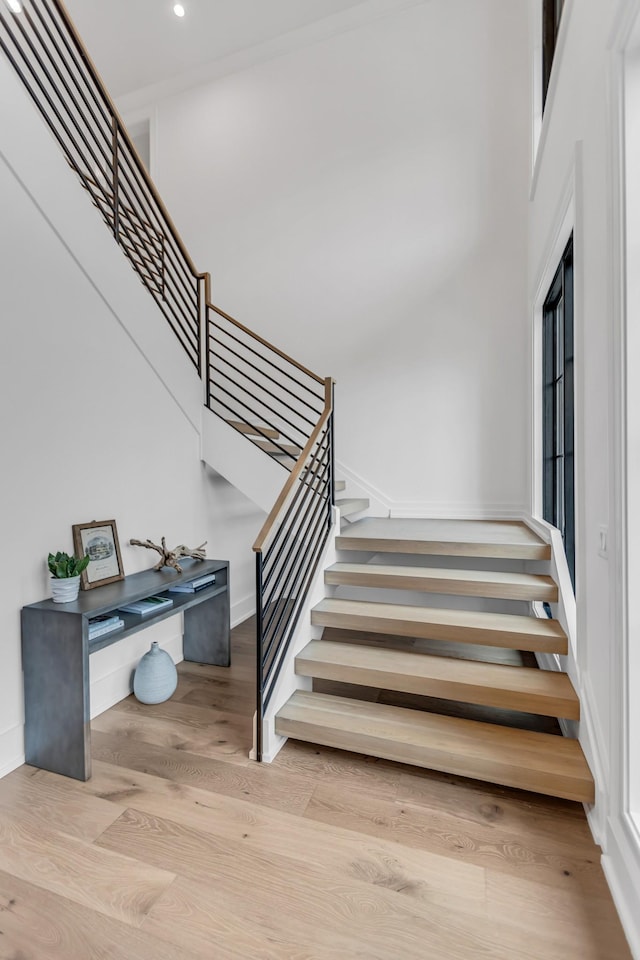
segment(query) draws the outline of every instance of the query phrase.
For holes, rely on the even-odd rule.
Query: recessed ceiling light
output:
[[[181,18],[185,16],[185,9],[183,5],[178,3],[173,6],[173,12],[177,17]]]
[[[14,13],[20,13],[22,10],[22,5],[20,0],[6,0],[8,6],[10,10]]]

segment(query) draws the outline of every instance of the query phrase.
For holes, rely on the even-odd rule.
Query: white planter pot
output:
[[[70,602],[76,600],[78,596],[80,585],[80,574],[79,576],[63,579],[51,578],[51,586],[52,598],[54,602],[63,603]]]

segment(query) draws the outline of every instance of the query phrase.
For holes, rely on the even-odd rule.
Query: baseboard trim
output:
[[[607,833],[606,853],[601,857],[601,863],[608,885],[634,960],[640,960],[640,918],[637,907],[637,892],[640,887],[640,839],[633,825],[623,820],[616,822],[609,821]]]
[[[5,776],[25,763],[23,724],[18,724],[9,728],[0,735],[0,778]]]
[[[389,516],[395,518],[438,519],[521,520],[525,513],[524,509],[520,504],[508,503],[495,503],[491,504],[428,502],[391,502]]]
[[[231,611],[230,616],[232,628],[240,624],[255,614],[256,610],[256,600],[255,593],[252,593],[239,600],[235,601],[231,606]]]

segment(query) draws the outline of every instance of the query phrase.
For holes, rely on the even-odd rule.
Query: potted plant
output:
[[[88,555],[79,558],[60,551],[55,554],[48,553],[48,566],[51,576],[52,599],[56,602],[70,602],[77,598],[80,585],[80,575],[87,567],[90,559]]]

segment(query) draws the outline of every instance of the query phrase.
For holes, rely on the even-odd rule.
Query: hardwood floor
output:
[[[254,668],[252,622],[234,629],[231,669],[181,664],[178,689],[168,703],[144,707],[130,697],[92,723],[94,775],[86,784],[25,766],[0,781],[0,960],[356,960],[629,960],[629,954],[581,805],[291,741],[271,766],[249,762]]]

